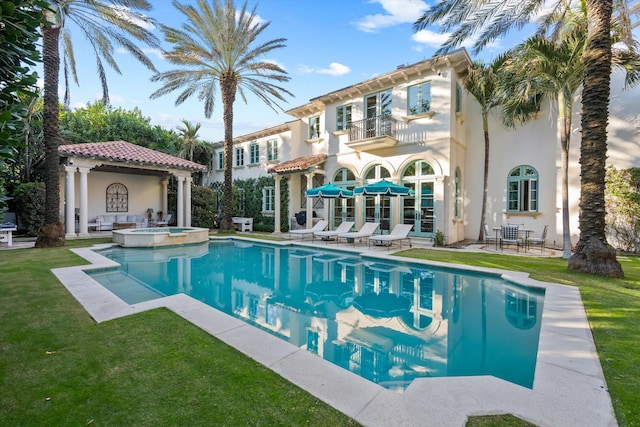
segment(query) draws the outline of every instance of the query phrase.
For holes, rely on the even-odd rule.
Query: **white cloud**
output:
[[[314,74],[312,73],[321,74],[327,74],[333,76],[339,76],[347,74],[351,71],[349,67],[345,65],[336,62],[332,62],[328,68],[324,68],[320,69],[316,68],[306,65],[299,65],[297,70],[299,74]]]
[[[410,37],[413,41],[426,46],[434,48],[438,48],[448,39],[450,34],[446,33],[442,34],[433,32],[428,30],[421,30],[415,33]]]
[[[371,3],[379,3],[386,13],[384,14],[367,15],[360,20],[353,23],[359,30],[366,32],[376,32],[380,29],[400,24],[413,23],[428,9],[428,5],[422,0],[371,0]]]
[[[347,74],[350,72],[350,68],[348,66],[338,63],[334,63],[336,62],[330,64],[329,68],[323,69],[318,70],[317,72],[321,74],[328,74],[334,76],[338,76]]]
[[[297,69],[297,72],[300,74],[310,74],[315,72],[315,69],[312,67],[305,65],[299,65]]]
[[[266,59],[264,62],[270,63],[278,66],[282,69],[286,71],[286,67],[281,63],[275,60],[270,59]]]

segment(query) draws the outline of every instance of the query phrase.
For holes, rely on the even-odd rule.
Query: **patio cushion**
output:
[[[127,220],[127,215],[116,215],[116,220],[115,222],[121,223],[125,223],[129,220]]]
[[[100,218],[100,222],[111,223],[115,222],[116,220],[114,215],[104,215],[99,217]]]
[[[131,223],[135,223],[139,222],[138,217],[137,215],[128,215],[127,218],[127,222]]]

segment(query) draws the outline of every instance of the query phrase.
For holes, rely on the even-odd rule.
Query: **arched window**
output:
[[[527,165],[521,165],[511,170],[508,176],[507,198],[507,211],[514,212],[538,212],[538,173],[536,169]]]
[[[108,186],[106,190],[106,212],[128,212],[128,191],[127,187],[120,183],[113,183]]]
[[[461,180],[461,176],[460,169],[456,168],[454,176],[454,218],[459,219],[462,215],[462,201]]]
[[[367,170],[367,171],[364,175],[365,185],[370,179],[372,183],[374,180],[378,180],[386,178],[390,178],[390,172],[386,168],[381,165],[376,165]]]

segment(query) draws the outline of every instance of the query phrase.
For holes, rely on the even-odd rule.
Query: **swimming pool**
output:
[[[119,263],[120,267],[89,272],[93,278],[129,304],[183,292],[215,308],[271,333],[388,389],[402,391],[416,378],[427,377],[492,375],[531,389],[533,382],[544,293],[541,289],[524,287],[502,280],[500,276],[410,263],[401,263],[356,256],[352,253],[304,247],[276,245],[229,240],[170,248],[110,248],[99,253]]]

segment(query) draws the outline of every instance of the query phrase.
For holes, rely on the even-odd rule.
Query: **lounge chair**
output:
[[[305,229],[289,230],[289,235],[296,235],[300,236],[301,240],[304,240],[305,236],[309,236],[314,237],[314,233],[322,231],[326,229],[328,225],[328,221],[324,220],[320,220],[311,228]]]
[[[402,247],[402,240],[407,240],[411,249],[412,246],[411,241],[408,235],[412,228],[413,228],[413,224],[396,224],[390,234],[386,235],[376,235],[369,237],[369,247],[372,241],[379,245],[387,246],[387,250],[395,242],[399,243],[400,247]]]
[[[156,221],[155,225],[158,227],[168,226],[170,221],[171,221],[172,215],[171,213],[167,214],[166,214],[164,218],[161,219],[163,220]]]
[[[359,231],[354,232],[350,232],[338,234],[337,239],[337,243],[339,243],[340,239],[347,239],[347,243],[351,238],[355,247],[355,245],[357,240],[362,241],[362,239],[368,240],[376,231],[381,223],[378,222],[366,222]]]
[[[322,231],[314,232],[314,238],[319,237],[323,240],[332,240],[340,234],[347,232],[354,226],[354,222],[345,221],[340,224],[335,230],[331,231]]]

